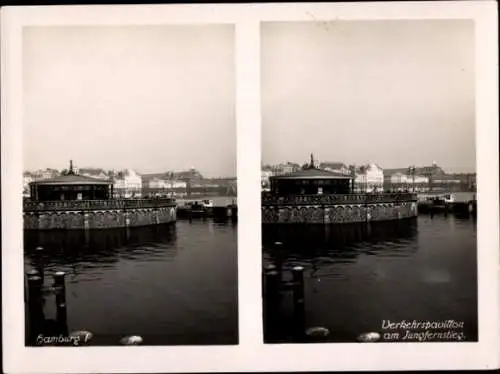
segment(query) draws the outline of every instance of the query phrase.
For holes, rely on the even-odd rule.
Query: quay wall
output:
[[[173,199],[137,199],[131,200],[117,199],[114,200],[53,201],[45,202],[25,201],[23,209],[24,229],[29,230],[79,229],[100,229],[143,226],[176,222],[176,205]]]
[[[412,194],[389,194],[367,195],[351,195],[305,195],[289,197],[283,197],[263,196],[262,203],[262,223],[320,223],[324,224],[347,223],[394,220],[416,217],[418,213],[416,196]]]

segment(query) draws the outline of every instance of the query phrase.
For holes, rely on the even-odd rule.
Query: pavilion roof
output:
[[[290,179],[352,179],[352,176],[350,176],[340,173],[333,172],[316,168],[309,168],[307,169],[302,169],[295,172],[285,174],[276,176],[269,177],[273,180]]]
[[[81,175],[69,174],[70,175],[65,175],[47,179],[35,181],[30,184],[37,185],[80,185],[84,184],[89,185],[106,185],[112,183],[110,180],[106,180],[99,178],[94,178]]]

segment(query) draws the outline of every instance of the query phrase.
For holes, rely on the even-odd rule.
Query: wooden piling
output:
[[[276,266],[272,264],[267,264],[269,265],[264,266],[262,274],[262,296],[265,297],[266,297],[266,293],[267,277],[267,273],[271,271],[275,271],[276,270]]]
[[[55,290],[56,296],[56,317],[58,328],[61,332],[61,334],[67,334],[68,327],[67,324],[67,317],[66,296],[65,273],[61,271],[57,271],[53,276],[54,281],[53,285]]]
[[[28,342],[32,345],[36,345],[36,339],[38,335],[42,332],[45,318],[44,316],[42,298],[42,279],[39,275],[34,275],[27,278],[28,284],[28,315],[29,327]]]
[[[232,205],[230,209],[231,211],[231,220],[233,223],[237,222],[238,216],[237,211],[238,209],[236,205]]]
[[[278,272],[274,270],[270,270],[265,273],[264,310],[264,323],[266,336],[271,338],[277,334],[279,320],[281,312],[281,302],[280,287],[281,285]]]
[[[294,312],[293,312],[295,334],[297,341],[303,341],[305,337],[305,313],[304,290],[304,268],[301,266],[297,266],[292,269],[293,281],[293,296]]]
[[[275,270],[270,270],[265,273],[266,298],[267,299],[275,300],[279,299],[279,292],[280,284],[279,273]]]

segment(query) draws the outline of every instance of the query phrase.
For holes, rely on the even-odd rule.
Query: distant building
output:
[[[24,172],[23,175],[23,196],[25,197],[29,197],[30,195],[30,183],[34,181],[34,179],[30,172]]]
[[[41,170],[37,170],[33,172],[30,173],[30,174],[34,181],[44,180],[47,179],[54,178],[60,175],[59,171],[55,169],[47,168],[48,169]]]
[[[188,178],[184,179],[178,178],[185,176],[193,176],[198,179],[198,173],[182,172],[163,172],[165,173],[143,174],[141,175],[142,181],[142,191],[143,195],[160,195],[181,196],[187,194],[188,186],[191,182],[192,179]]]
[[[203,175],[198,171],[194,168],[190,168],[192,169],[185,171],[174,172],[170,172],[172,179],[183,180],[199,180],[204,179]]]
[[[355,170],[354,188],[355,192],[366,192],[370,193],[375,192],[382,192],[384,185],[384,170],[378,165],[372,162],[356,167]]]
[[[261,170],[261,187],[264,189],[268,189],[270,186],[270,177],[274,176],[273,175],[273,172],[269,170]]]
[[[341,162],[322,162],[319,164],[319,168],[324,170],[342,174],[347,175],[352,175],[351,171],[347,165]]]
[[[408,173],[402,173],[398,172],[390,176],[389,185],[390,185],[389,189],[392,191],[413,191],[413,188],[417,192],[425,192],[429,190],[429,177],[421,175],[412,175]]]
[[[424,166],[420,167],[416,166],[412,171],[410,166],[400,168],[384,169],[384,189],[391,191],[406,191],[404,190],[412,191],[414,188],[416,192],[424,192],[432,190],[432,181],[435,177],[445,175],[445,171],[434,162],[431,166]]]
[[[166,176],[161,177],[157,177],[155,176],[147,181],[147,187],[151,189],[165,189],[182,188],[186,188],[187,184],[187,183],[188,182],[179,180],[167,179]]]
[[[107,180],[109,177],[108,173],[104,170],[100,168],[79,168],[81,169],[76,169],[78,174],[82,176],[86,176],[88,177],[100,179]]]
[[[272,171],[273,175],[283,175],[293,173],[301,169],[301,167],[299,164],[290,162],[286,162],[286,163],[279,164],[275,166],[274,166]]]
[[[441,176],[446,175],[445,171],[434,162],[431,166],[415,167],[415,175],[428,176],[426,177],[432,178],[436,176]],[[409,172],[409,166],[402,168],[384,169],[384,173],[386,177],[390,177],[392,175],[397,173],[408,174]]]
[[[137,197],[141,196],[142,192],[142,178],[138,173],[131,169],[127,169],[119,172],[113,172],[113,184],[115,195],[122,197]]]
[[[452,191],[476,191],[476,173],[465,173],[463,174],[450,174],[435,176],[432,180],[432,189],[437,191],[441,190]]]

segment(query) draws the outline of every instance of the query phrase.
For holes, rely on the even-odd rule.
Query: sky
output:
[[[29,27],[23,31],[24,169],[67,168],[71,158],[77,167],[97,167],[107,169],[131,168],[141,172],[163,172],[169,170],[184,170],[194,167],[207,177],[236,176],[235,64],[234,25],[161,25],[157,26],[111,26]]]
[[[286,161],[302,163],[308,161],[311,151],[319,161],[339,161],[354,164],[375,162],[384,168],[431,165],[434,161],[448,172],[475,172],[475,140],[474,23],[469,20],[385,20],[379,21],[290,22],[261,24],[262,94],[262,163],[274,164]]]

